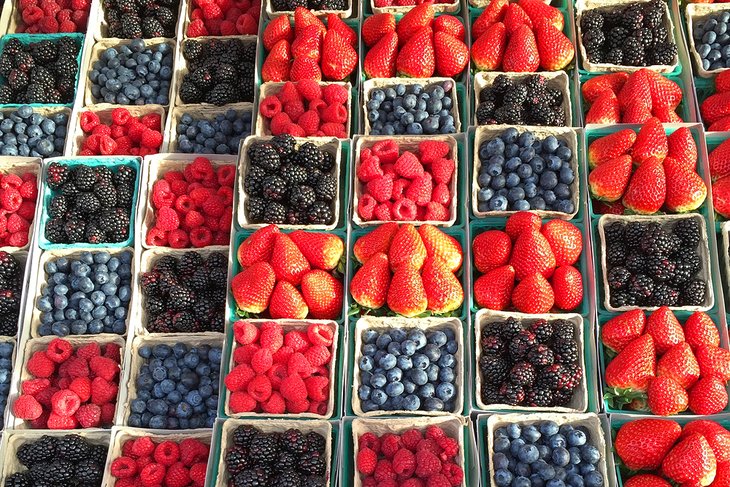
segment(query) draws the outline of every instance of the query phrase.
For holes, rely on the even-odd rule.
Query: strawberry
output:
[[[291,45],[292,58],[308,57],[318,62],[320,61],[322,49],[322,43],[323,37],[321,32],[316,25],[309,25],[303,29]]]
[[[701,415],[711,415],[720,413],[728,406],[728,395],[725,383],[715,376],[710,376],[699,379],[689,392],[689,408],[694,414]]]
[[[593,204],[593,211],[597,214],[605,214],[622,215],[626,212],[621,201],[612,202],[608,202],[596,201]]]
[[[278,281],[271,296],[269,304],[269,313],[273,319],[278,319],[282,318],[291,319],[303,319],[307,317],[309,310],[301,295],[295,286],[286,281]]]
[[[541,228],[541,219],[536,213],[527,211],[522,211],[512,214],[507,220],[505,226],[505,231],[514,242],[520,234],[526,231],[534,230],[539,232]]]
[[[324,37],[322,58],[321,65],[323,75],[328,79],[334,81],[339,81],[345,79],[352,73],[358,62],[358,57],[357,53],[351,44],[335,30],[330,29]]]
[[[581,93],[586,102],[591,103],[595,102],[601,94],[607,91],[614,93],[614,95],[618,95],[629,77],[629,74],[624,72],[618,72],[598,76],[587,80],[581,87]]]
[[[526,13],[535,25],[541,20],[548,20],[558,31],[562,31],[564,27],[564,23],[563,14],[556,8],[551,6],[540,0],[519,0],[518,4]]]
[[[632,156],[636,164],[641,165],[647,158],[654,157],[661,161],[665,158],[668,152],[668,140],[661,122],[656,118],[652,118],[644,124],[637,135],[636,141],[632,149]]]
[[[635,475],[622,484],[625,487],[671,487],[671,485],[663,479],[655,475],[649,474],[638,474],[640,475]]]
[[[237,306],[242,311],[255,314],[262,313],[268,306],[269,301],[276,279],[274,271],[270,264],[263,262],[258,262],[245,269],[234,277],[231,282],[231,291]]]
[[[725,217],[730,219],[730,176],[720,179],[712,184],[712,188],[713,206],[716,212]]]
[[[574,58],[575,52],[573,44],[564,33],[553,25],[546,17],[535,22],[535,33],[541,68],[548,71],[557,71],[566,68]]]
[[[518,283],[513,292],[512,297],[513,306],[520,312],[534,314],[539,314],[548,313],[553,306],[555,300],[555,296],[552,288],[549,283],[542,274],[536,272],[526,277]]]
[[[639,124],[643,124],[652,118],[653,115],[650,107],[647,102],[641,100],[637,100],[626,108],[624,110],[622,118],[622,123]]]
[[[730,115],[730,93],[725,92],[723,93],[716,93],[710,96],[701,104],[700,109],[703,121],[707,124],[712,124],[729,115]]]
[[[591,106],[585,117],[585,124],[615,124],[621,122],[621,115],[618,100],[612,91],[604,91],[595,101]]]
[[[371,257],[361,268],[357,270],[351,281],[349,290],[353,298],[359,305],[367,308],[376,309],[380,308],[385,304],[390,280],[390,274],[388,258],[386,254],[379,252]]]
[[[423,282],[417,268],[409,263],[398,266],[395,271],[388,291],[387,300],[388,307],[395,313],[407,317],[413,317],[425,312],[427,308],[428,302]]]
[[[284,15],[284,16],[275,17],[265,28],[262,37],[263,44],[266,50],[267,51],[271,51],[276,44],[281,40],[285,40],[290,43],[294,40],[294,33],[289,21],[289,17]]]
[[[398,224],[394,222],[388,222],[377,227],[372,231],[360,237],[355,243],[353,249],[353,253],[355,257],[360,263],[364,263],[374,255],[380,252],[387,253],[389,249],[394,236],[398,230]]]
[[[665,205],[667,209],[672,212],[682,213],[695,210],[703,204],[707,195],[707,188],[704,181],[694,169],[689,169],[682,163],[671,157],[666,157],[663,164],[666,178],[666,194]]]
[[[508,265],[504,265],[490,270],[475,281],[473,290],[474,294],[474,299],[478,307],[501,311],[505,309],[510,305],[512,293],[514,287],[515,273],[513,268]]]
[[[709,154],[709,164],[711,176],[713,181],[720,179],[730,174],[730,139],[726,139]]]
[[[717,422],[709,420],[696,420],[685,425],[680,437],[685,437],[695,433],[698,433],[705,437],[714,453],[718,462],[726,463],[730,461],[730,432]]]
[[[461,20],[457,17],[450,15],[442,15],[434,19],[434,30],[436,33],[441,32],[449,34],[463,42],[465,39],[465,27]]]
[[[574,225],[566,221],[556,219],[548,221],[541,229],[541,232],[547,241],[555,256],[556,266],[569,265],[575,264],[581,255],[583,245],[582,232]]]
[[[655,157],[650,157],[643,162],[635,172],[630,181],[622,200],[625,207],[638,214],[652,214],[657,212],[662,206],[666,198],[667,184],[662,162]]]
[[[730,131],[730,115],[724,117],[717,121],[711,124],[707,129],[708,132],[712,132],[715,131],[719,132]]]
[[[295,37],[299,36],[305,28],[306,26],[311,25],[317,26],[323,36],[327,33],[327,29],[322,21],[310,10],[304,7],[299,6],[295,8],[294,15]]]
[[[431,3],[426,2],[413,8],[404,15],[397,24],[396,29],[401,47],[405,45],[410,38],[426,27],[431,27],[433,22],[435,12]]]
[[[270,261],[275,241],[280,229],[275,225],[268,225],[257,230],[250,236],[242,242],[237,251],[237,260],[242,267],[248,267],[257,262],[266,262]]]
[[[512,248],[512,243],[509,237],[505,232],[498,230],[488,230],[475,237],[472,243],[472,253],[474,260],[474,265],[480,273],[486,273],[495,268],[508,264]]]
[[[343,296],[343,287],[341,282],[326,271],[316,269],[308,272],[302,277],[301,288],[302,295],[309,309],[311,318],[318,319],[335,319],[340,315],[342,306]]]
[[[646,391],[650,380],[655,377],[656,361],[656,354],[653,339],[648,333],[627,344],[623,349],[606,367],[604,379],[608,387],[620,389],[630,389],[634,391]]]
[[[632,168],[632,157],[626,154],[606,162],[598,166],[590,172],[588,179],[590,191],[592,196],[600,200],[612,202],[620,199],[623,195],[630,180]]]
[[[296,286],[300,284],[302,276],[310,270],[310,264],[296,245],[287,234],[279,233],[276,237],[270,262],[273,269],[277,280],[284,280],[289,282]]]
[[[471,55],[474,65],[478,70],[489,71],[494,71],[499,69],[502,65],[505,50],[507,41],[505,25],[500,22],[497,22],[489,27],[485,34],[480,37],[472,44]]]
[[[668,351],[669,349],[685,340],[684,334],[681,326],[674,314],[667,306],[662,306],[653,312],[647,319],[646,332],[652,336],[657,353],[661,355]]]
[[[692,314],[684,323],[683,328],[685,339],[691,347],[695,347],[701,344],[705,344],[719,346],[720,342],[719,333],[717,327],[710,317],[706,313],[697,311]]]
[[[629,129],[624,129],[619,131],[595,140],[589,145],[588,152],[588,160],[591,169],[603,163],[614,159],[629,152],[636,140],[636,133]]]
[[[666,376],[652,379],[647,390],[647,404],[653,415],[666,416],[678,414],[686,410],[688,406],[688,396],[683,387],[671,378]]]
[[[687,343],[682,342],[672,347],[661,357],[657,363],[657,377],[669,377],[675,380],[681,386],[685,389],[688,389],[698,380],[700,373],[699,365],[690,347]]]
[[[696,143],[688,127],[681,127],[668,136],[668,152],[667,156],[672,158],[688,169],[695,170],[698,158],[698,151]]]
[[[603,345],[616,352],[620,352],[628,344],[641,336],[645,328],[646,320],[644,312],[639,309],[634,309],[623,313],[612,318],[601,326],[600,332]]]
[[[446,266],[445,262],[438,258],[428,258],[424,264],[421,276],[427,299],[427,309],[434,313],[441,314],[450,312],[459,308],[463,302],[464,298],[464,292],[458,278]]]
[[[300,229],[289,234],[289,237],[298,248],[312,267],[325,270],[332,270],[336,268],[340,261],[344,252],[344,244],[341,238],[332,234],[317,232],[307,232]]]
[[[713,487],[730,487],[730,462],[721,463],[718,461],[715,481],[710,485]]]
[[[433,33],[430,27],[424,27],[410,37],[403,47],[399,51],[396,62],[396,68],[398,75],[416,78],[427,78],[433,76],[435,68],[433,37]]]
[[[664,124],[667,123],[682,123],[683,121],[681,117],[676,113],[676,111],[667,107],[655,107],[653,110],[652,115],[659,119],[660,122]]]
[[[504,54],[502,65],[503,70],[509,72],[533,72],[537,71],[540,62],[539,55],[534,35],[531,29],[525,25],[521,25],[510,35]]]
[[[626,467],[633,471],[658,469],[668,452],[679,438],[682,432],[679,424],[672,420],[647,418],[628,422],[620,427],[613,442],[614,450]]]
[[[417,270],[420,270],[427,256],[425,247],[422,239],[416,229],[412,224],[405,224],[400,226],[393,237],[388,254],[391,268],[394,272],[399,267],[403,265],[409,264]]]
[[[479,39],[488,31],[489,27],[496,23],[500,23],[504,16],[509,5],[509,0],[492,0],[475,21],[472,26],[471,35],[472,33],[472,39]]]
[[[291,65],[289,73],[289,79],[292,81],[309,80],[318,82],[322,80],[322,74],[317,61],[309,57],[304,56],[300,56],[295,58]]]
[[[644,71],[648,78],[653,111],[662,108],[674,111],[681,102],[683,97],[680,86],[675,82],[666,78],[659,73],[643,67],[640,71]]]
[[[706,439],[701,434],[693,433],[683,439],[668,452],[662,463],[662,472],[669,479],[678,483],[697,484],[705,486],[711,484],[716,475],[716,458]]]
[[[424,224],[419,227],[418,232],[423,242],[427,257],[441,259],[446,265],[447,269],[451,272],[457,272],[461,267],[463,256],[463,251],[459,242],[453,237],[444,233],[442,230],[430,224]]]
[[[445,77],[455,77],[462,73],[469,61],[469,50],[463,42],[450,34],[443,32],[436,32],[434,36],[434,41],[435,71],[437,75]]]
[[[387,34],[396,32],[396,20],[394,15],[390,13],[378,13],[364,19],[361,28],[361,36],[366,46],[370,47],[374,46],[377,42]]]
[[[730,351],[718,347],[713,345],[702,344],[695,347],[694,351],[700,367],[700,372],[702,377],[716,375],[726,382],[730,379]]]
[[[715,91],[719,93],[730,91],[730,73],[726,70],[722,70],[715,78]]]
[[[334,30],[350,45],[354,48],[357,47],[358,40],[358,36],[353,29],[346,24],[337,14],[331,13],[327,15],[327,26],[328,30]]]
[[[571,311],[578,307],[583,300],[583,286],[581,273],[576,268],[571,265],[564,265],[556,268],[551,279],[551,283],[555,298],[555,306],[564,311]]]
[[[531,31],[534,27],[532,21],[522,8],[516,3],[510,3],[506,10],[502,21],[506,28],[508,35],[512,35],[517,29],[524,25],[528,27]]]
[[[368,51],[363,62],[363,68],[365,75],[369,78],[386,78],[395,77],[396,73],[396,65],[398,38],[396,32],[388,32]]]
[[[514,267],[518,281],[534,273],[540,273],[543,277],[548,278],[551,276],[556,266],[556,258],[547,239],[540,232],[534,231],[528,231],[520,234],[515,242],[510,260],[510,264]]]
[[[652,101],[650,83],[650,79],[648,71],[640,70],[630,75],[618,95],[619,103],[623,111],[627,110],[633,105],[635,105],[639,102],[643,102],[650,113],[652,106]]]
[[[276,82],[287,81],[289,78],[289,71],[291,59],[290,47],[289,43],[286,39],[282,39],[273,46],[263,63],[261,70],[261,74],[263,82]]]

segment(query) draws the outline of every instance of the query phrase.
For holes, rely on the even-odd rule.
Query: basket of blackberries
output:
[[[94,35],[95,40],[106,38],[133,39],[138,38],[176,38],[178,19],[182,18],[181,6],[182,2],[178,0],[149,0],[145,1],[123,0],[102,0],[99,7],[101,11],[98,30]]]
[[[11,253],[4,251],[0,251],[0,336],[7,337],[11,337],[17,335],[24,289],[25,275],[25,271],[28,255],[28,251],[18,251]]]

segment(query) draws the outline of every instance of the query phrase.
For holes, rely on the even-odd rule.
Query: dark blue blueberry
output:
[[[490,182],[490,187],[495,190],[499,190],[505,187],[506,183],[506,178],[503,174],[499,174],[497,175],[492,177],[491,184]]]
[[[600,487],[604,485],[604,479],[601,473],[597,471],[593,471],[584,476],[585,487]]]
[[[503,196],[495,196],[490,202],[489,206],[491,211],[506,211],[507,209],[508,203],[507,199]]]
[[[522,164],[522,162],[521,158],[517,157],[513,157],[513,158],[508,159],[505,164],[505,170],[508,172],[513,172],[517,170]]]
[[[512,486],[513,477],[512,473],[505,469],[498,469],[495,473],[495,485],[498,487],[508,487]]]

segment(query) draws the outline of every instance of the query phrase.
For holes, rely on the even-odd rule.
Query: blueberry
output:
[[[519,154],[519,148],[516,144],[512,143],[507,143],[505,146],[504,157],[508,158],[515,157]]]
[[[518,139],[518,144],[522,147],[531,147],[535,140],[535,135],[531,132],[527,131],[520,134],[520,135]]]
[[[556,136],[550,135],[544,139],[542,143],[542,147],[543,151],[549,154],[553,153],[557,150],[559,145]]]
[[[403,355],[397,357],[397,368],[403,371],[409,370],[413,367],[412,362],[410,357]]]
[[[600,461],[601,455],[599,450],[595,446],[591,445],[583,445],[581,448],[581,458],[586,462],[590,464],[596,464]]]
[[[486,151],[487,155],[491,156],[496,155],[500,155],[504,152],[505,146],[504,142],[501,138],[497,138],[489,141],[486,145]]]
[[[402,408],[405,410],[414,411],[419,409],[421,404],[420,400],[417,396],[413,394],[409,394],[404,397],[402,404]]]
[[[386,378],[388,382],[388,383],[401,381],[403,374],[401,369],[397,367],[391,369],[386,372]]]
[[[564,434],[557,433],[549,436],[549,446],[554,449],[561,448],[565,448],[567,444]],[[547,433],[543,433],[544,435]]]
[[[508,469],[509,465],[509,461],[506,455],[501,452],[497,452],[499,453],[495,453],[492,459],[495,470],[504,469]]]
[[[495,196],[490,202],[489,206],[491,211],[506,211],[508,203],[507,199],[503,196]]]
[[[510,443],[509,438],[505,436],[501,437],[497,436],[494,440],[493,445],[495,452],[504,452],[509,451],[510,447]]]
[[[570,432],[567,436],[567,442],[569,446],[581,446],[586,444],[587,438],[586,434],[581,430],[576,429]]]
[[[516,128],[512,127],[510,127],[503,132],[501,136],[505,143],[510,143],[514,144],[517,141],[519,134]]]
[[[561,480],[557,479],[551,479],[546,483],[546,487],[565,487],[565,483]]]
[[[494,480],[495,478],[495,485],[498,487],[509,487],[512,485],[513,475],[508,470],[504,469],[498,469],[495,473]]]
[[[513,158],[508,159],[505,164],[505,170],[508,172],[512,172],[516,171],[518,167],[522,164],[522,162],[521,158],[517,157],[513,157]]]
[[[385,375],[380,373],[375,373],[372,377],[370,381],[370,385],[374,388],[381,388],[385,386],[387,382]]]
[[[401,342],[401,353],[404,355],[409,357],[415,354],[418,347],[416,341],[409,339]]]
[[[423,331],[419,330],[413,330],[408,333],[407,339],[413,341],[416,345],[416,349],[419,350],[427,344],[427,340],[425,335]]]
[[[378,361],[379,366],[385,370],[389,370],[396,366],[396,357],[392,354],[388,353],[382,358]]]
[[[520,461],[528,464],[532,464],[539,459],[539,454],[538,450],[536,446],[531,444],[526,444],[520,448],[518,453],[518,457]]]
[[[506,188],[511,189],[509,188],[514,188],[520,184],[520,178],[516,173],[512,172],[507,175],[505,179],[505,184]]]
[[[410,379],[414,384],[419,385],[425,385],[428,381],[428,376],[426,372],[422,369],[417,368],[413,368],[409,370],[408,375]]]
[[[499,190],[505,187],[506,183],[506,177],[502,174],[498,174],[500,175],[493,176],[491,181],[490,183],[490,187],[495,190]]]
[[[600,487],[604,485],[604,480],[602,474],[597,471],[593,471],[584,476],[585,487]]]
[[[522,429],[518,423],[511,423],[507,425],[506,429],[506,433],[508,437],[514,440],[518,439],[520,438]]]
[[[533,173],[538,174],[536,175],[541,175],[545,169],[545,163],[543,159],[539,157],[534,157],[534,158],[530,160],[530,165],[532,169]]]
[[[534,197],[537,195],[538,189],[537,191],[537,187],[533,182],[529,182],[525,184],[523,188],[525,193],[525,197],[529,199]]]

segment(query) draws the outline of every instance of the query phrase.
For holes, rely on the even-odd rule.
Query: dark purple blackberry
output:
[[[316,200],[317,195],[312,187],[304,185],[299,186],[293,186],[289,194],[289,206],[301,210],[308,210]]]
[[[613,28],[608,32],[607,39],[607,43],[610,49],[617,48],[622,48],[624,43],[626,39],[629,35],[629,31],[623,27],[618,26]]]
[[[548,343],[552,338],[554,331],[552,323],[544,319],[539,319],[530,325],[529,330],[535,334],[536,340],[540,343]]]
[[[510,381],[514,384],[527,388],[531,387],[535,380],[536,374],[535,369],[532,364],[525,362],[518,362],[511,368],[509,375]]]
[[[555,355],[555,362],[564,364],[568,364],[577,362],[579,358],[577,343],[574,339],[565,339],[561,338],[554,341],[552,345],[552,349]]]
[[[560,364],[554,364],[545,368],[540,371],[536,380],[536,384],[541,387],[544,387],[552,391],[558,391],[576,387],[575,386],[571,371],[567,366]]]
[[[494,119],[495,103],[490,101],[485,101],[487,102],[482,102],[477,106],[476,113],[477,125],[484,125],[497,122]]]
[[[324,454],[326,447],[326,441],[324,437],[320,434],[314,431],[311,431],[307,433],[306,432],[305,437],[308,451],[318,452],[319,453]]]
[[[64,225],[64,231],[68,240],[73,243],[78,242],[84,241],[86,224],[83,220],[77,219],[68,219]]]
[[[624,267],[619,266],[611,268],[608,272],[607,279],[610,289],[614,291],[625,289],[628,284],[631,274],[629,270]]]
[[[322,201],[315,201],[309,209],[307,213],[307,219],[310,224],[317,225],[327,225],[332,223],[334,218],[331,206],[327,203]]]
[[[506,104],[523,105],[527,100],[527,89],[526,85],[522,84],[518,84],[513,86],[506,91],[503,96],[503,103]]]
[[[598,29],[602,29],[604,25],[604,17],[601,11],[597,9],[589,10],[583,12],[580,24],[582,30],[586,30],[594,28]]]
[[[560,319],[553,322],[554,332],[554,339],[560,339],[567,340],[574,339],[575,332],[574,325],[569,321]]]
[[[623,53],[622,49],[618,48],[610,48],[606,53],[603,60],[606,64],[623,65]]]
[[[296,454],[301,454],[308,450],[307,443],[303,433],[299,430],[290,428],[281,435],[280,442],[281,446],[290,452]]]
[[[704,304],[707,291],[707,285],[704,281],[697,279],[691,281],[682,288],[679,300],[682,306],[701,306]]]
[[[11,281],[18,278],[20,274],[21,270],[21,266],[17,260],[13,255],[9,253],[4,251],[0,251],[0,277],[9,281]]]
[[[648,305],[657,307],[662,306],[676,306],[680,299],[680,292],[666,284],[660,283],[655,285],[651,296],[648,301]]]
[[[237,427],[234,431],[233,436],[233,442],[235,446],[243,447],[248,448],[254,436],[256,436],[260,431],[256,427],[249,425],[242,425]]]
[[[492,102],[490,103],[496,104],[497,101],[501,99],[500,97],[492,87],[485,87],[480,91],[479,98],[479,103]],[[528,87],[528,94],[529,92],[529,80],[526,84]]]
[[[623,223],[617,222],[612,222],[604,227],[604,233],[606,244],[610,246],[615,245],[624,245],[625,228]]]
[[[645,257],[637,253],[632,253],[627,256],[625,260],[624,265],[631,273],[641,273],[645,271],[645,266],[646,262]]]
[[[262,182],[262,193],[265,198],[271,201],[283,201],[286,197],[288,188],[286,183],[279,175],[271,175],[265,177]],[[314,189],[307,187],[311,192],[311,196],[314,196]],[[311,201],[306,207],[309,207],[313,201]],[[306,195],[302,199],[306,200]]]
[[[191,333],[196,332],[197,324],[194,315],[190,312],[179,312],[174,314],[172,318],[172,326],[176,332],[185,333]]]
[[[525,111],[522,106],[511,104],[505,104],[495,110],[494,117],[497,123],[502,124],[509,124],[524,125],[525,117]]]
[[[643,254],[647,256],[657,256],[655,255],[669,256],[674,254],[681,248],[681,240],[675,235],[667,231],[660,227],[654,227],[647,230],[642,237],[640,244],[640,248]]]
[[[250,146],[247,152],[251,166],[256,166],[264,170],[266,174],[277,174],[281,166],[281,157],[278,151],[271,143],[262,142],[260,143],[255,143]],[[304,168],[309,167],[305,165]]]
[[[26,88],[29,82],[29,76],[25,73],[19,70],[15,69],[10,72],[8,76],[8,85],[11,89],[16,91],[23,90]]]
[[[626,306],[637,306],[637,300],[625,290],[620,291],[612,292],[610,298],[610,303],[612,307],[619,308]]]
[[[624,247],[619,245],[608,245],[606,252],[606,261],[609,266],[616,266],[621,265],[625,262],[626,256],[626,251]]]
[[[481,398],[483,403],[488,405],[491,404],[499,404],[504,402],[504,401],[499,391],[499,388],[489,384],[483,384],[480,392]]]
[[[633,37],[634,37],[640,40],[645,50],[650,49],[654,43],[652,29],[646,27],[638,29],[633,32]]]
[[[171,309],[177,311],[184,311],[192,308],[195,303],[195,293],[184,286],[180,285],[172,287],[169,292],[169,298],[168,303]]]
[[[553,351],[547,345],[541,344],[531,348],[527,355],[527,361],[531,364],[536,367],[543,367],[548,366],[554,364],[555,358]]]
[[[237,95],[237,91],[234,86],[228,83],[218,83],[205,95],[205,102],[213,105],[220,106],[236,102]]]
[[[526,357],[527,353],[537,342],[536,335],[528,330],[521,330],[510,342],[508,347],[510,358],[514,361],[518,361],[523,359]]]
[[[522,325],[514,318],[510,317],[504,322],[502,328],[501,326],[500,334],[503,339],[511,341],[515,337],[523,331]]]
[[[67,242],[67,238],[64,230],[64,226],[65,222],[62,218],[50,218],[46,223],[44,235],[47,240],[52,243],[63,243]]]
[[[642,303],[651,297],[654,289],[654,282],[650,277],[644,274],[636,274],[631,277],[628,284],[627,289],[630,295],[632,295],[637,301],[637,303]]]
[[[510,87],[512,87],[514,83],[512,79],[505,75],[501,74],[494,78],[494,80],[492,84],[492,88],[496,93],[500,95],[504,95]]]
[[[695,251],[701,240],[701,228],[698,219],[694,218],[684,218],[677,221],[673,226],[672,231],[679,239],[682,247],[690,250]]]
[[[489,384],[498,385],[508,378],[509,366],[504,359],[499,357],[487,355],[481,355],[479,362],[479,368],[484,382]]]
[[[481,350],[483,354],[499,355],[505,351],[506,346],[502,339],[498,336],[492,335],[486,335],[482,334],[480,341]]]
[[[195,86],[196,85],[189,81],[184,81],[181,83],[179,95],[183,103],[193,104],[197,104],[203,102],[203,94],[200,89]]]
[[[273,464],[276,460],[279,450],[279,441],[278,436],[271,433],[260,433],[252,437],[249,448],[250,456],[254,463],[259,465],[264,464]]]
[[[331,202],[335,200],[337,196],[337,182],[333,175],[325,173],[319,179],[314,188],[317,199],[327,202]]]
[[[656,43],[651,54],[651,62],[655,65],[673,65],[676,61],[678,50],[677,45],[671,42]]]
[[[643,5],[643,24],[645,27],[655,29],[662,25],[665,13],[665,3],[661,0],[653,0]]]
[[[550,407],[553,405],[554,397],[553,393],[549,389],[542,387],[536,387],[526,391],[525,395],[524,404],[529,407]]]
[[[642,28],[644,19],[644,13],[641,4],[632,4],[627,7],[623,12],[622,17],[622,24],[630,31],[634,31]]]
[[[48,166],[47,171],[46,180],[49,186],[53,190],[59,189],[67,182],[69,174],[68,166],[61,164],[57,162],[53,162]]]
[[[263,182],[267,175],[265,170],[259,166],[251,165],[253,166],[249,166],[248,170],[244,179],[244,190],[249,197],[254,197],[263,196]]]
[[[506,383],[501,386],[499,393],[503,397],[505,404],[515,406],[520,405],[524,401],[525,397],[525,391],[523,387],[519,385],[511,383]]]
[[[623,62],[628,66],[643,66],[647,65],[645,50],[641,40],[635,37],[630,37],[625,40],[623,51]]]
[[[656,282],[663,282],[671,280],[674,276],[676,268],[676,263],[668,257],[657,254],[646,258],[646,263],[645,267],[648,275]]]
[[[5,487],[34,487],[35,483],[27,472],[20,472],[10,475],[5,481]]]
[[[67,435],[58,439],[56,445],[56,450],[59,457],[74,462],[79,462],[84,459],[87,458],[90,453],[90,446],[84,438],[78,435]]]

